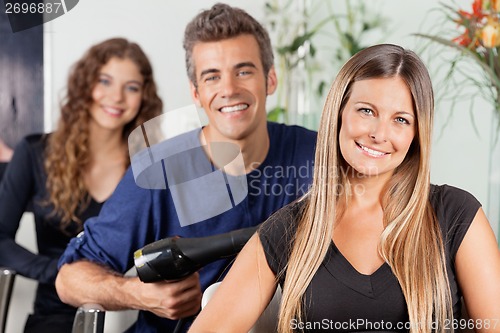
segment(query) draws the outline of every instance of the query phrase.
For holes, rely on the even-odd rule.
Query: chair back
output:
[[[272,299],[267,307],[261,315],[258,320],[252,328],[248,333],[262,333],[277,332],[278,317],[281,298],[281,289],[279,285]],[[204,292],[202,298],[202,308],[204,308],[219,286],[221,282],[217,282],[209,286]]]
[[[5,331],[6,323],[13,287],[16,274],[14,270],[2,267],[0,270],[0,328],[2,333],[6,332]]]
[[[85,304],[78,308],[73,324],[72,333],[104,333],[104,327],[105,311],[103,307],[97,304]]]

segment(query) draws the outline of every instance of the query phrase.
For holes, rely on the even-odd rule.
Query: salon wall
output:
[[[79,2],[75,8],[61,17],[44,25],[45,111],[45,131],[53,129],[58,117],[58,104],[64,90],[69,67],[92,45],[104,39],[116,36],[123,36],[139,43],[151,59],[160,93],[164,100],[166,110],[174,109],[191,103],[184,63],[182,44],[183,30],[187,22],[203,8],[209,7],[214,1],[185,0],[180,1],[146,0],[139,1],[129,0],[87,0]],[[474,119],[477,129],[477,134],[471,124],[468,101],[456,105],[452,113],[450,102],[439,102],[436,113],[433,150],[432,155],[432,182],[439,184],[448,183],[468,190],[482,202],[486,211],[497,215],[493,230],[498,230],[498,210],[490,210],[488,182],[489,178],[491,106],[486,102],[478,101],[474,110]],[[389,42],[416,49],[421,46],[421,42],[409,34],[428,29],[422,22],[428,21],[429,10],[438,4],[433,0],[406,1],[386,0],[377,0],[378,8],[390,18],[391,34],[381,40],[377,35],[372,43]],[[21,332],[26,315],[30,311],[35,283],[18,277],[6,332]],[[135,312],[109,313],[106,320],[107,332],[120,332],[134,319]],[[240,0],[231,0],[226,2],[243,8],[256,17],[262,20],[265,0],[248,1]],[[29,248],[35,248],[31,215],[27,215],[23,221],[17,238]],[[431,68],[440,68],[439,57],[427,54],[423,58]],[[457,0],[456,2],[467,9],[472,1]],[[335,1],[335,6],[343,7],[343,1]],[[268,103],[273,103],[272,97]]]

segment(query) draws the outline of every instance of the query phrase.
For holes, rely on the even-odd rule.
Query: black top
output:
[[[15,270],[20,275],[39,281],[35,302],[35,313],[44,314],[52,314],[69,312],[74,313],[75,309],[61,302],[56,294],[54,283],[57,272],[57,263],[70,239],[80,231],[74,223],[65,233],[59,229],[60,219],[56,216],[48,216],[54,207],[43,205],[42,201],[48,198],[46,187],[46,175],[43,164],[44,152],[47,137],[38,134],[26,137],[17,145],[12,160],[8,165],[0,185],[0,266],[8,267]],[[15,236],[18,229],[21,217],[29,206],[34,215],[38,250],[38,254],[34,254],[15,242]],[[84,211],[76,215],[83,221],[99,213],[102,205],[91,198],[90,204]]]
[[[290,328],[304,328],[309,333],[323,330],[340,332],[399,331],[408,331],[403,325],[408,324],[409,319],[405,300],[399,284],[389,265],[385,263],[371,275],[365,275],[358,272],[341,253],[332,241],[325,258],[312,280],[306,291],[304,299],[305,309],[305,319],[301,322],[292,323]],[[470,225],[480,206],[479,202],[468,192],[447,185],[439,186],[432,185],[430,199],[441,227],[446,255],[446,262],[452,295],[454,318],[460,318],[461,306],[460,300],[461,294],[457,284],[454,263],[456,253]],[[297,226],[297,218],[305,200],[288,206],[264,223],[259,233],[268,264],[275,274],[282,271],[288,261],[293,235]],[[279,281],[282,288],[286,277],[282,276]]]
[[[7,162],[0,162],[0,183],[3,177],[3,175],[8,164]]]

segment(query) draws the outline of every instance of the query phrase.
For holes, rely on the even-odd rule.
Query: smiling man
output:
[[[210,16],[200,16],[189,24],[185,33],[184,47],[186,51],[186,63],[192,95],[195,102],[205,110],[210,123],[203,129],[204,138],[209,142],[228,141],[238,144],[242,151],[247,172],[256,166],[254,162],[262,162],[266,156],[270,146],[266,117],[266,97],[276,91],[277,79],[273,64],[272,48],[267,33],[263,27],[242,11],[220,4],[213,7]],[[230,28],[224,31],[223,27]],[[225,22],[221,22],[224,16]]]
[[[266,156],[270,146],[266,117],[266,97],[275,91],[277,83],[276,74],[274,68],[264,68],[260,58],[258,42],[254,36],[249,34],[241,35],[218,41],[196,43],[192,49],[192,63],[194,67],[195,79],[190,82],[192,96],[195,102],[205,110],[209,120],[209,124],[203,128],[203,136],[207,142],[232,142],[238,144],[242,151],[246,172],[251,171],[253,162],[257,161],[262,162]]]
[[[211,9],[201,12],[187,26],[184,39],[186,62],[192,96],[195,102],[205,110],[210,123],[200,130],[187,133],[183,138],[197,142],[205,147],[218,142],[235,144],[242,154],[249,194],[232,208],[198,223],[182,226],[170,189],[143,189],[135,184],[133,172],[129,170],[97,218],[86,221],[83,235],[72,240],[60,261],[60,271],[55,285],[62,300],[77,307],[85,303],[98,303],[108,310],[140,309],[137,322],[126,332],[172,332],[176,324],[176,320],[194,315],[199,311],[202,291],[224,275],[232,258],[220,260],[183,280],[174,282],[143,283],[136,277],[122,276],[133,266],[133,252],[154,241],[171,236],[198,237],[213,235],[256,225],[264,221],[275,211],[306,193],[312,178],[313,162],[316,133],[300,127],[266,122],[266,97],[275,91],[277,83],[273,62],[273,54],[268,34],[260,24],[243,10],[223,4],[216,4]],[[208,147],[203,157],[217,167],[217,161]],[[192,210],[204,208],[186,201],[185,206]]]

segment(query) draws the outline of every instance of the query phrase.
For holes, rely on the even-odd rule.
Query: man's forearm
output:
[[[78,261],[72,263],[63,265],[58,273],[56,281],[56,288],[59,296],[63,302],[77,307],[87,303],[97,303],[104,307],[105,310],[121,310],[137,308],[132,299],[127,291],[134,290],[133,283],[140,283],[137,278],[132,278],[121,276],[105,267],[88,261]]]
[[[202,296],[198,273],[194,273],[182,280],[173,282],[161,281],[153,283],[142,283],[138,277],[125,277],[114,272],[103,266],[87,261],[80,261],[69,264],[62,265],[56,280],[56,289],[62,301],[77,307],[87,303],[98,303],[106,310],[123,310],[130,309],[150,311],[158,316],[173,319],[183,318],[196,314],[199,310]]]

